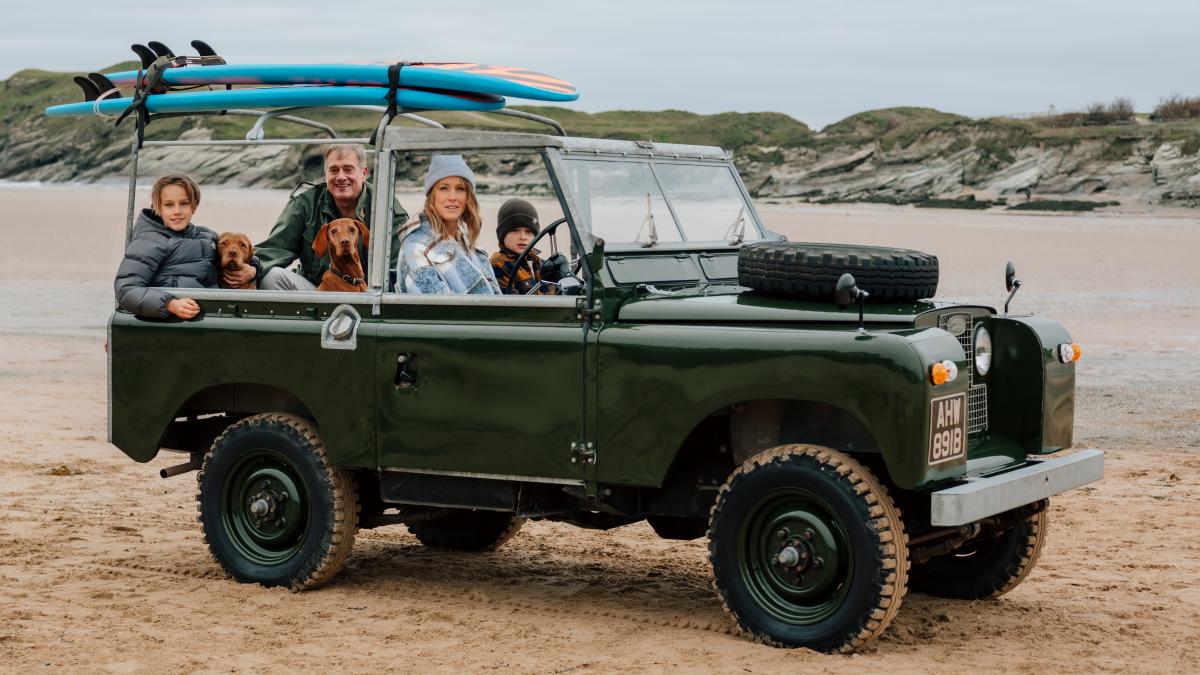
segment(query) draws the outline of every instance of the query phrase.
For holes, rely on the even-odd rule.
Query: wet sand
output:
[[[1049,539],[1039,566],[1022,586],[996,602],[962,603],[910,594],[891,627],[861,654],[850,657],[771,649],[739,636],[711,590],[703,542],[662,542],[643,524],[598,533],[551,523],[532,523],[495,554],[465,555],[422,548],[402,526],[361,532],[345,569],[328,588],[301,594],[232,583],[208,554],[194,519],[194,473],[162,481],[156,471],[179,460],[165,454],[148,465],[135,464],[106,442],[104,326],[112,304],[111,278],[121,254],[125,192],[119,187],[25,189],[0,186],[0,346],[0,670],[195,671],[615,671],[930,671],[1003,670],[1077,672],[1104,670],[1197,671],[1200,658],[1200,423],[1200,213],[1185,211],[1042,216],[897,208],[758,204],[766,223],[795,240],[856,242],[915,248],[939,255],[943,267],[939,298],[1002,305],[1004,261],[1012,259],[1024,284],[1011,309],[1058,318],[1085,348],[1078,372],[1076,445],[1107,451],[1106,479],[1052,501]],[[286,198],[286,191],[207,190],[196,221],[215,229],[264,235]],[[486,199],[484,214],[493,214],[501,199]]]

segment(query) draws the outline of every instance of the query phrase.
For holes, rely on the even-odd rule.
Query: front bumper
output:
[[[1103,479],[1103,451],[1087,449],[1062,457],[1047,459],[1032,459],[1021,468],[985,478],[969,479],[965,483],[931,493],[931,524],[935,526],[959,526],[1019,507],[1098,480]]]

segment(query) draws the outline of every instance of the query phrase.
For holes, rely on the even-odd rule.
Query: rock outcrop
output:
[[[957,150],[945,139],[927,138],[903,148],[886,150],[877,143],[864,147],[841,147],[823,151],[765,148],[758,151],[782,153],[782,161],[771,166],[761,162],[739,163],[746,182],[759,196],[841,200],[886,199],[901,202],[975,194],[990,196],[1023,195],[1083,196],[1101,194],[1113,199],[1147,202],[1173,201],[1190,204],[1200,199],[1200,153],[1185,154],[1182,142],[1145,142],[1132,144],[1127,155],[1113,157],[1110,144],[1088,141],[1065,147],[1026,146],[1011,151],[1011,157],[999,159],[975,144]]]

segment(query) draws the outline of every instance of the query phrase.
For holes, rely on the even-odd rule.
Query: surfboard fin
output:
[[[82,76],[76,76],[72,79],[82,90],[86,101],[93,101],[97,99],[100,93],[96,84],[91,80]]]
[[[192,40],[190,43],[199,55],[203,57],[218,57],[217,52],[212,47],[202,40]]]
[[[89,73],[88,78],[98,89],[99,93],[98,95],[102,95],[117,88],[115,84],[104,75],[99,73]]]
[[[146,44],[158,57],[163,57],[174,58],[175,56],[171,49],[161,42],[151,41]]]
[[[143,69],[148,69],[152,63],[156,60],[157,56],[149,47],[139,44],[131,44],[131,49],[138,57],[141,63]]]

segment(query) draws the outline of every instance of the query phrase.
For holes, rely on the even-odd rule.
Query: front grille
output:
[[[938,320],[938,326],[953,333],[950,329],[951,322],[957,323],[960,319],[965,327],[955,336],[959,341],[966,355],[968,380],[968,435],[974,435],[986,430],[988,425],[987,404],[987,389],[985,383],[975,383],[975,376],[973,352],[973,317],[967,312],[950,312],[940,316]]]

